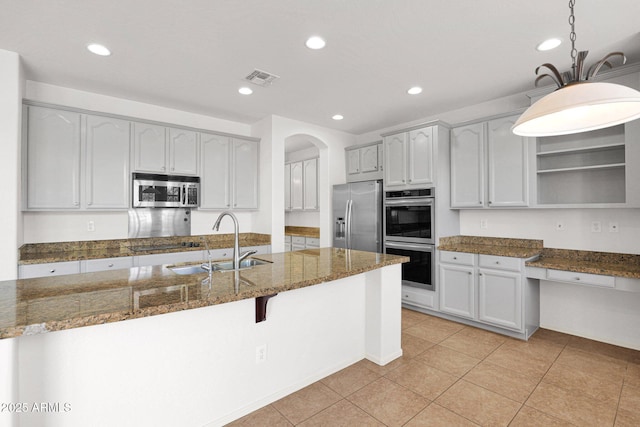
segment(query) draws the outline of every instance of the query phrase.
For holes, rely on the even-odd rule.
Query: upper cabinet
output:
[[[26,175],[26,209],[80,209],[81,114],[73,112],[33,106],[27,107],[25,133],[26,161],[23,171]]]
[[[355,146],[345,148],[346,164],[346,170],[347,182],[356,182],[361,181],[383,179],[383,149],[382,140],[377,142]]]
[[[451,132],[451,208],[514,207],[523,207],[529,205],[528,139],[512,134],[511,128],[518,116],[512,116],[489,121],[471,124],[454,128]]]
[[[189,130],[170,128],[153,124],[135,122],[133,131],[134,137],[134,170],[140,172],[149,172],[166,174],[197,175],[198,151],[196,133]]]
[[[384,136],[384,186],[389,189],[426,188],[435,186],[434,161],[434,138],[436,126],[428,126],[423,128],[415,129],[405,132]]]
[[[32,210],[128,209],[130,185],[129,168],[130,129],[128,121],[107,117],[83,114],[70,111],[28,105],[25,109],[24,145],[25,149],[24,161],[25,201],[24,209]]]
[[[86,161],[85,176],[85,200],[87,209],[128,209],[131,183],[129,169],[130,133],[130,121],[107,117],[88,115],[86,121],[85,157]]]
[[[259,145],[258,141],[201,133],[201,201],[200,208],[207,209],[258,209],[258,187]]]
[[[318,194],[318,157],[309,159],[292,162],[285,164],[285,211],[302,211],[315,210],[319,209]]]

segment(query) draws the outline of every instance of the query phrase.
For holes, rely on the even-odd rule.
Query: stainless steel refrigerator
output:
[[[365,181],[333,186],[333,243],[334,247],[382,253],[383,249],[382,226],[383,217],[382,212],[382,181]]]

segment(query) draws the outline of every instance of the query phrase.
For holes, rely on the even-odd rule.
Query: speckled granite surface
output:
[[[207,283],[208,276],[206,272],[190,275],[177,275],[165,266],[154,266],[43,278],[6,281],[0,282],[0,339],[120,321],[207,306],[273,294],[314,285],[347,277],[383,267],[409,261],[406,257],[332,248],[322,248],[275,254],[254,256],[271,263],[236,272],[213,272],[211,284]]]
[[[585,251],[545,248],[537,260],[526,262],[527,266],[544,268],[567,271],[606,275],[640,279],[640,255],[616,253]]]
[[[320,229],[317,227],[312,227],[290,226],[285,226],[285,235],[298,236],[314,238],[320,238]]]
[[[472,236],[452,236],[440,238],[438,250],[470,253],[522,258],[529,258],[534,257],[540,254],[543,248],[543,240],[501,238]]]
[[[228,248],[233,247],[234,234],[212,234],[208,235],[202,235],[175,237],[125,239],[90,241],[25,244],[19,250],[19,264],[33,264],[117,257],[187,251],[194,250],[203,250],[205,246],[202,239],[206,239],[210,249]],[[254,233],[240,233],[240,247],[270,245],[271,241],[270,235]]]

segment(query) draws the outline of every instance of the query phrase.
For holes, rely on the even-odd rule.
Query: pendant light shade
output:
[[[535,103],[522,114],[511,130],[517,135],[534,137],[571,134],[609,127],[640,118],[640,92],[630,87],[610,83],[592,82],[602,67],[613,68],[609,58],[620,57],[625,64],[626,58],[622,52],[614,52],[607,55],[587,70],[584,63],[589,51],[577,51],[575,44],[576,39],[574,10],[575,0],[569,0],[570,11],[569,22],[571,26],[570,38],[571,42],[572,72],[560,73],[556,67],[549,63],[545,63],[534,70],[538,76],[535,81],[536,86],[542,79],[552,79],[559,88]],[[546,68],[547,72],[539,73]]]
[[[522,114],[511,130],[517,135],[534,137],[569,134],[599,129],[623,123],[640,118],[640,93],[630,87],[609,83],[581,81],[568,84],[537,101]]]

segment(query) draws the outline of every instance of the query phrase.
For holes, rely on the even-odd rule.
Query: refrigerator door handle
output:
[[[347,224],[347,228],[346,247],[347,249],[351,249],[351,244],[352,244],[351,240],[352,236],[351,237],[352,225],[352,201],[350,198],[347,202],[346,212]]]

